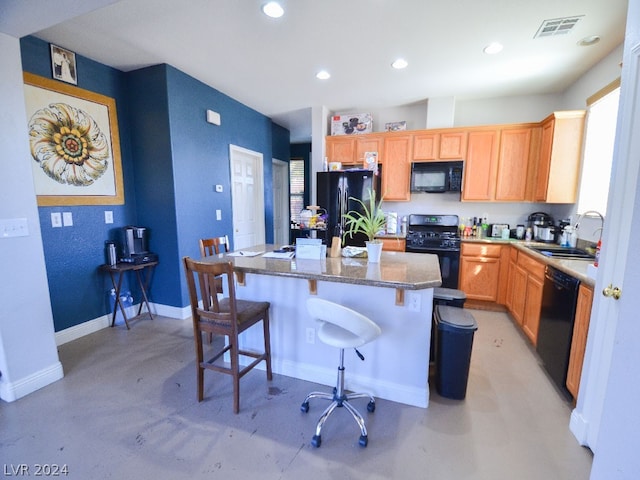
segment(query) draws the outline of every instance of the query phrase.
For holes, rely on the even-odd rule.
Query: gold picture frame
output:
[[[24,80],[32,168],[38,206],[83,205],[124,205],[124,187],[115,99],[100,94],[25,72],[23,76]]]

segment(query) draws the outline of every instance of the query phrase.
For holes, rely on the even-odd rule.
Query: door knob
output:
[[[617,287],[613,287],[611,283],[610,285],[604,288],[602,294],[606,297],[612,297],[616,300],[618,300],[621,296],[621,289]]]

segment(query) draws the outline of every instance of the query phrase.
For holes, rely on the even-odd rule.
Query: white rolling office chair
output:
[[[366,447],[369,442],[363,416],[351,405],[349,401],[356,398],[370,398],[366,409],[370,412],[375,412],[375,399],[369,393],[345,393],[344,386],[344,348],[354,348],[360,359],[364,361],[364,356],[356,349],[370,342],[379,336],[381,332],[379,326],[367,317],[355,311],[338,304],[317,298],[308,298],[307,303],[307,308],[310,315],[319,321],[318,338],[325,343],[340,349],[340,362],[338,368],[337,384],[332,394],[321,392],[313,392],[309,394],[301,405],[301,411],[305,413],[309,411],[309,399],[316,398],[330,400],[331,404],[326,409],[317,422],[315,433],[311,442],[314,447],[319,447],[321,443],[321,430],[326,420],[337,407],[346,407],[360,427],[361,431],[359,443],[362,447]]]

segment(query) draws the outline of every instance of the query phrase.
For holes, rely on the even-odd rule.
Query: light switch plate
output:
[[[72,212],[63,212],[62,216],[63,222],[63,226],[73,226],[73,221]]]
[[[11,219],[0,219],[0,237],[4,238],[13,237],[29,236],[28,228],[27,218],[13,218]]]
[[[217,209],[216,212],[216,218],[219,222],[222,218],[222,214],[220,209]]]
[[[105,224],[112,224],[113,222],[113,212],[111,211],[106,211],[104,212]]]

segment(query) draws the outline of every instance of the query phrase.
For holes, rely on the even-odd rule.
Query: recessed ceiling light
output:
[[[276,1],[271,1],[263,5],[262,9],[264,13],[268,16],[272,18],[280,18],[284,14],[284,10],[282,6]]]
[[[401,58],[400,58],[398,59],[397,59],[391,64],[393,68],[398,69],[403,69],[407,67],[408,66],[408,62],[405,60]]]
[[[325,70],[320,70],[316,75],[317,78],[321,80],[326,80],[330,78],[331,77],[330,73]]]
[[[601,38],[600,37],[596,35],[591,35],[593,36],[588,36],[583,38],[576,43],[580,46],[590,46],[594,45],[599,42]]]
[[[483,49],[483,52],[487,54],[496,54],[503,50],[503,45],[497,42],[492,42]]]

